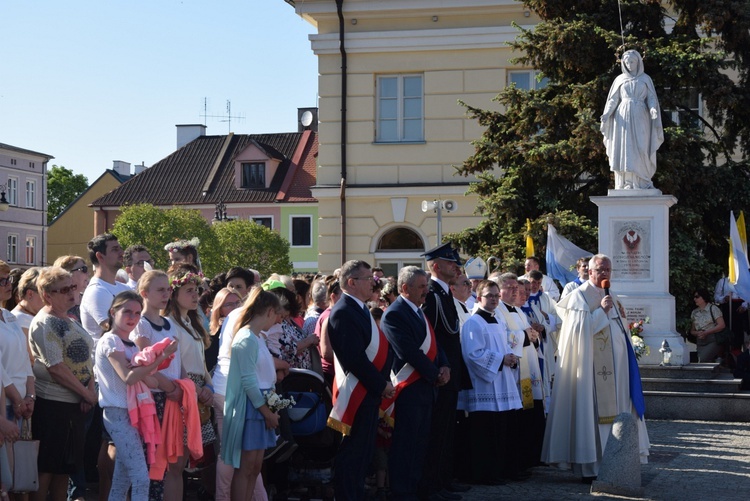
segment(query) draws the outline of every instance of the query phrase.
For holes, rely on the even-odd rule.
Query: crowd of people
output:
[[[9,265],[0,262],[0,329],[0,356],[6,417],[0,419],[0,434],[6,444],[18,439],[23,421],[31,419],[32,438],[40,441],[38,490],[29,494],[11,493],[16,498],[81,500],[86,486],[84,451],[98,450],[99,499],[183,500],[185,468],[201,470],[201,492],[218,500],[267,499],[268,466],[286,463],[298,449],[286,409],[276,404],[291,368],[318,372],[334,394],[327,426],[341,433],[333,464],[332,488],[336,499],[365,500],[368,477],[376,499],[458,500],[473,484],[494,485],[527,481],[536,465],[549,464],[570,468],[586,482],[595,479],[613,420],[622,412],[632,412],[638,420],[640,455],[645,462],[649,446],[640,380],[622,305],[609,288],[612,261],[604,255],[583,258],[577,263],[578,278],[561,288],[541,271],[539,258],[527,258],[523,277],[506,271],[487,274],[486,266],[466,266],[449,243],[424,253],[426,267],[404,266],[394,278],[360,260],[347,261],[330,276],[260,276],[259,272],[238,266],[211,278],[202,274],[196,239],[166,245],[171,266],[165,271],[155,269],[150,249],[137,245],[122,249],[115,235],[102,234],[88,242],[88,261],[81,256],[62,256],[50,267],[28,269],[14,281]],[[722,311],[714,307],[694,316],[696,332],[723,326]],[[4,495],[12,449],[6,445],[0,455]],[[696,305],[709,301],[698,292]]]

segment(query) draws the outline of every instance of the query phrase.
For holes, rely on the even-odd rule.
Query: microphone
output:
[[[604,279],[603,281],[602,279],[602,287],[603,287],[605,291],[605,295],[610,295],[610,282],[608,279]]]

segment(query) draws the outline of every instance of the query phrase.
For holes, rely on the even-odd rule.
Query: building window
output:
[[[36,236],[26,236],[25,259],[25,264],[35,264]]]
[[[312,247],[312,216],[307,216],[291,216],[291,247]]]
[[[273,228],[273,218],[270,216],[263,216],[259,217],[251,217],[251,220],[257,224],[267,227],[267,228],[272,230]]]
[[[422,75],[398,75],[396,76],[382,76],[377,79],[377,121],[376,142],[419,142],[424,141],[424,134],[423,79]]]
[[[16,206],[18,205],[18,178],[8,177],[7,188],[8,189],[7,196],[8,203],[11,205]]]
[[[540,72],[536,70],[522,70],[517,71],[508,71],[508,79],[507,86],[515,85],[519,90],[538,90],[547,86],[549,82],[548,78],[545,77],[538,79]]]
[[[7,238],[7,261],[10,263],[17,263],[17,255],[18,235],[9,234]]]
[[[35,208],[35,181],[31,180],[26,180],[26,208]]]
[[[702,115],[702,101],[701,96],[697,89],[692,88],[687,90],[683,96],[677,99],[678,103],[677,109],[664,108],[664,113],[671,118],[675,125],[680,125],[691,128],[702,128],[702,124],[700,118]]]
[[[265,163],[241,163],[242,181],[241,188],[265,188]]]
[[[35,169],[35,163],[33,162],[29,162],[29,167],[33,169],[34,167]]]
[[[17,163],[16,159],[11,159],[10,161],[12,166],[17,165]]]

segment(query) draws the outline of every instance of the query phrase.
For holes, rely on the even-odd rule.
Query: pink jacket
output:
[[[182,379],[172,381],[180,385],[183,391],[182,403],[170,400],[166,401],[161,430],[162,436],[161,444],[156,448],[156,461],[150,465],[149,476],[150,480],[163,480],[169,463],[176,463],[178,458],[184,455],[183,437],[184,431],[184,426],[187,426],[188,447],[191,457],[195,459],[200,458],[203,454],[200,418],[198,409],[195,385],[190,379]],[[184,414],[180,407],[184,410]]]
[[[156,446],[161,443],[161,431],[156,409],[155,403],[152,397],[150,388],[141,381],[135,383],[127,386],[127,400],[130,419],[131,424],[138,430],[144,441],[147,447],[147,462],[150,464],[154,462],[155,456]]]

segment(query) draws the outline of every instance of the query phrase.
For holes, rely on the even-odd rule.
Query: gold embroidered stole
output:
[[[612,424],[617,413],[616,387],[614,369],[614,359],[610,327],[609,322],[606,327],[600,331],[593,334],[592,344],[593,356],[594,381],[598,420],[599,424]],[[601,306],[602,297],[596,287],[591,286],[581,288],[585,299],[592,313]]]
[[[523,331],[524,327],[519,313],[510,312],[505,305],[501,302],[497,309],[502,315],[505,320],[508,330],[509,349],[519,357],[519,392],[524,410],[534,408],[531,376],[529,362],[524,353],[523,347],[525,336],[524,332],[519,333],[518,331]]]

